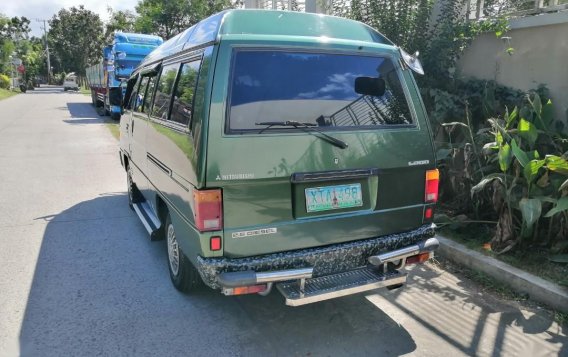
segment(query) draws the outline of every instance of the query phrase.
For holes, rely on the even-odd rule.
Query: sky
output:
[[[31,20],[30,26],[32,30],[31,35],[40,37],[43,33],[42,27],[43,23],[38,23],[35,19],[44,19],[48,20],[62,8],[68,8],[75,6],[84,5],[85,8],[98,14],[104,22],[108,19],[107,6],[111,6],[114,10],[130,10],[134,12],[134,9],[139,0],[43,0],[0,0],[0,12],[8,17],[19,16],[24,16]]]

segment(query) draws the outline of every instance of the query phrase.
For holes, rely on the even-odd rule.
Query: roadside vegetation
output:
[[[467,21],[463,13],[464,1],[444,0],[437,19],[432,19],[433,0],[410,0],[394,3],[384,0],[332,1],[332,10],[336,15],[349,17],[364,22],[377,29],[411,54],[418,50],[426,72],[425,76],[417,77],[429,115],[437,148],[437,164],[441,174],[439,207],[436,220],[447,236],[516,266],[561,284],[566,284],[568,255],[568,132],[562,118],[554,118],[554,105],[545,86],[539,86],[529,91],[522,91],[500,85],[496,82],[463,77],[459,72],[457,61],[474,39],[481,34],[491,32],[499,38],[507,36],[508,22],[500,13],[501,9],[510,11],[516,4],[507,0],[502,7],[492,6],[493,2],[485,2],[486,21]],[[515,56],[514,48],[503,48],[506,54]]]
[[[0,100],[13,96],[17,94],[18,94],[18,92],[9,90],[8,89],[0,88]]]

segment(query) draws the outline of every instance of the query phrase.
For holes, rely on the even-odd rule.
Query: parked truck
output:
[[[86,76],[91,92],[92,102],[95,107],[100,108],[102,113],[106,115],[110,115],[112,119],[119,120],[121,115],[121,106],[123,93],[126,87],[126,82],[137,65],[151,52],[156,48],[163,43],[163,39],[158,36],[132,33],[115,32],[113,43],[104,48],[102,61],[86,69]]]

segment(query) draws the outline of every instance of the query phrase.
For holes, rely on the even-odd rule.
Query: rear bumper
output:
[[[218,275],[228,272],[243,272],[247,271],[262,272],[308,268],[313,268],[312,277],[328,275],[354,269],[367,265],[369,257],[407,247],[423,241],[435,235],[435,224],[428,224],[411,231],[368,239],[320,247],[276,253],[260,256],[233,259],[227,258],[208,258],[198,257],[196,266],[205,284],[215,289],[222,288]]]

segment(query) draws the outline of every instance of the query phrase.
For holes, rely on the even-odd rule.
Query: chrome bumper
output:
[[[232,288],[233,287],[246,286],[267,283],[271,283],[291,280],[306,279],[311,278],[313,273],[313,268],[302,268],[300,269],[293,269],[277,271],[257,272],[251,270],[239,272],[227,272],[219,274],[218,278],[218,282],[224,287]]]
[[[404,266],[405,259],[411,256],[414,256],[423,253],[432,252],[439,247],[439,241],[435,238],[430,238],[423,242],[400,249],[372,256],[368,258],[369,263],[375,266],[379,266],[388,263],[400,263],[403,265],[400,268]]]

